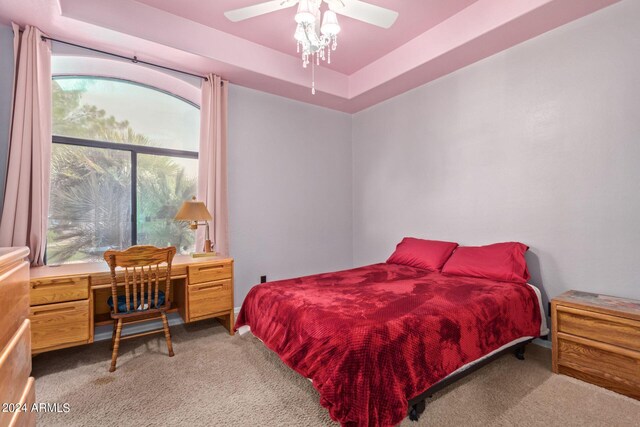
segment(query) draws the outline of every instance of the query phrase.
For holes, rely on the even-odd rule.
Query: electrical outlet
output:
[[[264,283],[267,282],[267,277],[266,275],[262,275],[261,277],[260,275],[260,283]]]

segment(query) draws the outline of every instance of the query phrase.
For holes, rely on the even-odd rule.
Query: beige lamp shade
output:
[[[176,215],[174,219],[180,221],[211,221],[212,217],[210,213],[203,202],[197,201],[194,196],[191,200],[183,202],[182,206]]]

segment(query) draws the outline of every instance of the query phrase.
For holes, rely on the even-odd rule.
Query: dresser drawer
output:
[[[44,305],[31,308],[30,318],[32,323],[32,350],[35,354],[40,350],[52,347],[63,347],[69,345],[86,343],[89,339],[89,300],[78,301]]]
[[[0,349],[4,348],[16,331],[28,316],[29,308],[29,264],[26,262],[19,262],[9,266],[8,268],[0,272]]]
[[[232,276],[232,264],[228,262],[215,264],[192,265],[188,266],[188,279],[190,284],[204,283],[224,279],[230,279]]]
[[[600,379],[602,384],[612,388],[612,384],[624,390],[629,394],[635,393],[640,397],[640,352],[624,349],[595,341],[569,335],[558,332],[558,365],[567,367],[573,370],[584,373],[593,378]]]
[[[20,408],[25,407],[26,411],[15,412],[11,421],[8,427],[34,427],[36,424],[36,412],[31,410],[33,405],[35,402],[35,381],[33,377],[30,377],[24,390],[21,398],[19,402],[20,404]]]
[[[18,403],[23,395],[31,370],[30,331],[30,323],[28,319],[25,319],[20,327],[4,349],[0,355],[0,403]],[[13,413],[0,411],[0,426],[7,426],[13,417]]]
[[[595,312],[557,305],[557,317],[558,331],[573,335],[619,346],[640,352],[640,322],[630,319],[623,318]]]
[[[225,311],[233,310],[232,291],[232,284],[231,280],[222,280],[198,284],[192,284],[188,285],[189,313],[189,319],[194,320]]]
[[[32,306],[53,303],[88,299],[89,293],[89,280],[87,276],[68,276],[66,277],[39,279],[32,279],[30,283],[30,303]]]

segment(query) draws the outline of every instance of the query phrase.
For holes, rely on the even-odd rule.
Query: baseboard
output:
[[[162,328],[162,323],[160,319],[156,321],[151,321],[127,326],[123,333],[123,334],[132,334],[146,332],[155,329]],[[103,326],[99,326],[95,328],[94,338],[94,342],[107,340],[111,340],[112,336],[112,326],[108,325]],[[184,323],[182,319],[178,313],[168,313],[167,318],[170,326],[178,325]],[[234,319],[238,314],[241,307],[234,307]]]
[[[133,334],[145,332],[155,329],[162,328],[162,322],[159,318],[158,320],[135,324],[127,326],[123,329],[123,336],[127,334]],[[108,325],[100,326],[95,328],[94,338],[94,342],[107,340],[111,340],[113,331],[112,326]],[[178,325],[184,323],[182,319],[178,313],[168,313],[167,318],[170,326]]]
[[[127,334],[132,333],[139,333],[148,331],[162,327],[162,322],[158,320],[132,325],[127,327],[126,332]],[[112,327],[108,325],[96,327],[94,337],[94,342],[108,340],[112,339]],[[168,313],[168,322],[170,326],[178,325],[184,323],[182,319],[178,313]],[[551,341],[537,338],[532,341],[533,344],[543,347],[551,349]],[[237,317],[241,307],[234,307],[234,318]]]
[[[552,348],[552,344],[550,340],[545,340],[538,338],[537,338],[532,341],[533,344],[550,349]]]

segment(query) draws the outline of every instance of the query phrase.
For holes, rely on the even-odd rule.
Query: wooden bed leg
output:
[[[519,360],[523,360],[525,359],[524,355],[525,351],[525,345],[520,345],[522,346],[517,346],[514,351],[514,353],[515,357]]]
[[[418,421],[422,413],[425,411],[426,407],[426,400],[423,400],[411,406],[411,408],[409,412],[409,419],[412,421]]]

